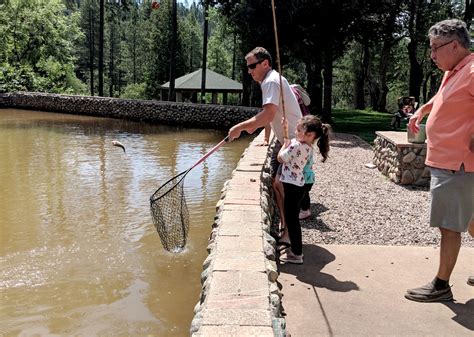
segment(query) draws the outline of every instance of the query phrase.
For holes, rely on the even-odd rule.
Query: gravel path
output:
[[[373,155],[372,146],[354,135],[336,133],[333,137],[328,160],[324,163],[320,162],[321,157],[315,157],[314,169],[316,177],[316,181],[310,193],[312,217],[301,222],[304,243],[400,245],[433,246],[439,245],[439,229],[429,227],[429,206],[430,196],[428,187],[406,187],[393,183],[376,169],[365,168],[365,163],[372,163]],[[474,241],[467,233],[463,233],[462,246],[474,247]]]

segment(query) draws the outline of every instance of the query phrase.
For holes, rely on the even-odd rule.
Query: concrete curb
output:
[[[217,205],[217,215],[214,223],[208,248],[209,255],[203,265],[201,297],[195,308],[195,314],[190,331],[193,336],[285,336],[285,322],[281,314],[281,296],[276,282],[278,274],[275,258],[275,241],[270,234],[271,217],[273,204],[269,168],[268,147],[255,146],[263,141],[263,132],[247,148],[233,173],[232,177],[225,185],[221,199]]]

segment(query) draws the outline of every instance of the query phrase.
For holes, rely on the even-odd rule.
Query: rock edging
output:
[[[234,125],[255,115],[259,109],[249,107],[186,103],[149,100],[131,100],[103,97],[63,95],[33,92],[14,92],[0,94],[0,108],[10,108],[35,110],[102,117],[125,119],[157,124],[177,125],[198,128],[227,129]]]
[[[255,145],[263,141],[263,131],[247,148],[233,173],[232,178],[225,183],[221,198],[217,204],[217,213],[213,224],[208,247],[209,254],[204,262],[201,277],[202,289],[199,300],[195,307],[195,315],[192,321],[190,330],[191,336],[285,336],[286,323],[281,311],[281,295],[276,282],[278,275],[276,261],[275,240],[270,234],[274,205],[272,197],[271,177],[269,173],[269,148]]]

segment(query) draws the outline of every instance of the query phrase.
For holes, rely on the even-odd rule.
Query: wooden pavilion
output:
[[[243,89],[242,84],[225,76],[208,69],[206,71],[206,79],[205,92],[208,92],[212,93],[212,103],[217,105],[218,98],[218,94],[222,92],[222,103],[226,106],[228,93],[234,93],[239,95],[239,100],[240,102]],[[197,103],[198,99],[197,100],[198,95],[201,91],[202,69],[199,69],[176,79],[175,82],[176,102],[190,102]],[[166,97],[169,86],[169,82],[167,82],[161,86],[161,96]]]

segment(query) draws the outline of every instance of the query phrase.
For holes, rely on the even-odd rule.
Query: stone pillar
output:
[[[426,144],[415,144],[407,142],[407,136],[406,132],[400,132],[388,131],[386,132],[376,131],[377,136],[374,142],[374,163],[380,171],[392,181],[404,185],[420,185],[425,186],[429,184],[430,175],[429,170],[425,165],[426,151]]]

